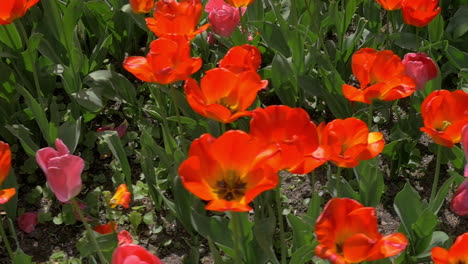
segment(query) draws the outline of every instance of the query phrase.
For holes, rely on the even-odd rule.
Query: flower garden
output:
[[[51,0],[0,0],[0,263],[93,263],[100,264],[219,263],[223,264],[394,263],[468,264],[468,2],[461,0]]]

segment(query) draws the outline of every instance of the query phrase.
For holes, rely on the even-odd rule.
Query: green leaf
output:
[[[26,254],[20,249],[19,249],[14,253],[13,258],[13,264],[28,264],[32,263],[32,257]]]
[[[276,258],[275,253],[273,249],[273,238],[276,227],[276,218],[273,216],[268,218],[258,219],[254,222],[253,231],[255,239],[263,251],[267,253],[269,260],[273,263],[280,264]]]
[[[233,251],[233,247],[232,232],[228,229],[229,222],[227,219],[219,216],[213,216],[209,217],[192,210],[191,217],[194,229],[201,235],[206,238],[210,238],[214,242],[223,246],[229,248]]]
[[[457,176],[454,175],[447,179],[439,190],[437,194],[432,202],[429,206],[430,209],[436,216],[443,204],[451,188],[452,184],[456,180]]]
[[[421,202],[421,198],[416,190],[407,182],[404,187],[396,196],[394,202],[394,206],[395,210],[401,221],[401,223],[405,230],[405,233],[409,235],[412,243],[416,243],[416,236],[413,230],[413,226],[418,220],[420,216],[423,212],[426,206],[426,205]]]
[[[138,234],[138,228],[139,226],[142,222],[142,217],[141,213],[140,213],[136,211],[132,211],[129,215],[129,220],[131,224],[132,228],[136,234],[137,232]]]
[[[293,253],[290,261],[289,264],[302,264],[307,262],[310,261],[315,254],[314,250],[315,248],[315,246],[311,244],[305,244]]]
[[[116,232],[110,234],[100,235],[95,232],[92,234],[96,236],[96,240],[99,246],[99,247],[103,253],[108,253],[113,252],[113,251],[117,246],[118,242],[117,237],[117,233],[114,233]],[[93,244],[86,238],[82,238],[77,242],[76,246],[81,256],[82,257],[86,257],[97,252],[97,251]]]
[[[313,239],[314,235],[314,225],[310,225],[310,224],[303,221],[298,217],[292,214],[288,214],[287,217],[288,222],[292,229],[293,233],[293,245],[292,250],[293,252],[299,249],[301,246],[305,245],[310,244]]]
[[[78,144],[80,138],[81,132],[81,123],[82,117],[80,116],[76,121],[68,120],[59,127],[59,129],[58,134],[60,139],[62,139],[65,144],[69,149],[72,154],[75,150]]]
[[[118,73],[112,71],[106,70],[100,70],[91,73],[83,79],[83,83],[87,85],[91,88],[98,89],[102,89],[102,95],[110,99],[114,98],[117,93],[120,98],[129,104],[133,105],[137,105],[136,94],[135,88],[129,80],[122,75]]]
[[[445,53],[448,59],[453,66],[460,70],[464,68],[468,68],[468,60],[465,59],[468,57],[468,53],[460,51],[460,50],[450,45],[447,45],[449,46],[445,49]]]
[[[18,31],[14,23],[10,23],[12,24],[5,25],[1,25],[0,28],[0,42],[1,42],[10,48],[14,50],[20,50],[23,46],[22,40]]]
[[[293,107],[297,105],[296,104],[298,97],[297,81],[295,78],[295,73],[293,69],[291,59],[287,58],[282,55],[278,53],[273,59],[272,64],[272,84],[274,88],[275,92],[281,100],[283,104]]]
[[[443,40],[444,32],[444,20],[441,14],[439,14],[429,23],[428,27],[429,37],[431,43],[435,43],[435,42]]]
[[[128,161],[127,156],[121,141],[116,131],[103,131],[101,136],[107,144],[109,148],[114,156],[119,162],[122,168],[123,172],[125,176],[126,183],[128,187],[130,192],[133,193],[133,190],[131,178],[131,169]]]
[[[451,35],[452,39],[457,39],[459,38],[468,32],[468,6],[464,5],[461,5],[460,7],[450,19],[446,29],[446,34]]]
[[[394,41],[395,45],[396,45],[402,48],[411,50],[415,51],[419,48],[420,44],[423,40],[422,38],[417,35],[412,33],[402,32],[396,32],[394,33],[393,33],[389,36],[392,41]]]
[[[78,103],[87,110],[91,112],[98,112],[104,107],[102,99],[101,91],[99,90],[94,89],[90,88],[92,89],[81,89],[79,92],[73,93],[70,95],[75,98]]]
[[[359,183],[360,193],[360,201],[363,205],[372,207],[376,207],[379,203],[385,187],[383,175],[378,165],[378,159],[377,158],[367,161],[361,161],[358,166],[354,168],[354,172]]]
[[[35,158],[36,152],[39,148],[34,142],[35,141],[31,139],[31,133],[29,129],[23,125],[19,124],[15,124],[11,125],[7,125],[5,126],[8,130],[8,131],[19,139],[24,151],[30,156]]]

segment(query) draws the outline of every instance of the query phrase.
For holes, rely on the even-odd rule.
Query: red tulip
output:
[[[240,19],[239,9],[225,3],[224,0],[209,0],[205,7],[205,12],[209,13],[208,18],[213,31],[217,34],[223,37],[228,37],[232,34],[239,23]],[[242,15],[245,11],[245,7],[244,9]]]
[[[93,227],[93,230],[100,234],[109,234],[114,232],[117,230],[117,226],[115,222],[114,221],[110,221],[109,223],[102,225],[95,225],[97,226]]]
[[[404,234],[398,233],[383,236],[379,233],[375,209],[371,207],[364,207],[357,201],[347,198],[333,198],[326,204],[322,213],[317,220],[315,227],[315,231],[319,244],[315,249],[315,255],[323,259],[327,259],[334,264],[340,264],[357,263],[367,261],[373,261],[397,255],[405,249],[408,243]]]
[[[377,51],[370,48],[363,48],[353,54],[352,59],[352,70],[360,85],[359,89],[350,85],[344,84],[342,88],[343,93],[346,98],[351,101],[355,101],[370,104],[374,98],[385,101],[390,101],[407,97],[414,93],[415,89],[415,83],[410,77],[405,74],[405,69],[399,57],[389,50]]]
[[[455,242],[449,250],[440,247],[436,247],[431,250],[432,259],[435,264],[461,264],[468,263],[468,233],[464,233],[457,238]]]
[[[118,205],[120,205],[125,208],[129,208],[129,204],[131,196],[131,193],[129,192],[126,184],[121,184],[117,189],[115,194],[111,199],[109,203],[110,208],[114,208]]]
[[[423,53],[409,53],[404,56],[404,58],[402,62],[405,68],[405,74],[411,77],[416,84],[416,90],[423,90],[427,82],[437,77],[438,73],[438,69],[434,61],[427,54]]]
[[[208,134],[203,135],[192,143],[189,152],[189,157],[180,166],[178,171],[185,188],[201,199],[209,202],[205,209],[209,210],[222,211],[248,211],[252,209],[248,204],[257,196],[264,191],[275,188],[278,183],[277,166],[271,166],[264,161],[274,153],[266,151],[264,147],[253,137],[242,131],[236,130],[232,130],[223,134],[217,139]]]
[[[407,24],[419,27],[423,27],[427,25],[439,14],[441,10],[438,6],[439,0],[403,0],[402,5],[402,10],[404,22]]]
[[[401,6],[402,0],[376,0],[383,8],[390,11],[393,10],[397,10],[401,8]]]
[[[237,74],[223,68],[217,68],[207,71],[201,80],[200,85],[194,80],[190,78],[186,80],[184,88],[188,103],[198,114],[224,123],[230,123],[243,116],[248,116],[251,112],[246,110],[255,100],[258,91],[266,88],[268,82],[265,80],[261,80],[260,76],[254,71],[248,71]]]
[[[467,164],[465,165],[464,174],[465,177],[468,177],[468,125],[465,125],[462,130],[462,146],[465,154],[466,162]]]
[[[160,38],[150,43],[150,51],[146,57],[127,57],[123,63],[123,67],[128,71],[135,75],[139,79],[146,82],[156,82],[162,84],[168,84],[186,79],[192,74],[199,70],[202,64],[201,58],[192,58],[190,54],[190,43],[182,37],[174,37],[171,39]]]
[[[81,174],[85,165],[83,159],[75,155],[71,155],[66,145],[61,140],[57,138],[55,144],[56,150],[50,147],[44,148],[37,151],[36,156],[37,162],[45,174],[50,188],[60,202],[66,202],[76,196],[81,190],[82,185]]]
[[[427,133],[437,144],[452,148],[455,143],[459,143],[462,138],[462,128],[466,125],[468,125],[468,94],[461,90],[457,90],[453,92],[446,90],[438,90],[431,93],[423,102],[421,106],[421,114],[425,125],[420,130]]]
[[[118,240],[118,244],[119,246],[128,244],[132,244],[133,243],[133,239],[131,235],[128,231],[124,230],[122,230],[117,234]]]
[[[36,226],[38,223],[38,213],[36,212],[28,212],[30,213],[25,213],[19,216],[18,219],[18,225],[22,231],[26,233],[30,233],[34,231]]]
[[[39,0],[1,0],[0,3],[0,25],[4,25],[12,23],[14,20],[23,16],[24,16],[28,9],[30,8],[39,2]]]
[[[336,119],[327,124],[321,123],[318,128],[318,132],[320,140],[320,145],[326,147],[330,155],[329,160],[340,167],[351,168],[357,166],[361,160],[368,160],[373,158],[382,152],[385,144],[382,133],[378,132],[370,132],[366,124],[361,120],[354,118],[348,118],[346,119]]]
[[[1,141],[0,142],[0,187],[8,175],[11,167],[11,152],[8,144]],[[8,202],[15,194],[17,189],[13,188],[8,188],[10,189],[0,189],[0,204],[4,204]]]
[[[172,38],[172,36],[184,36],[187,40],[191,40],[196,35],[206,30],[210,26],[207,24],[196,29],[202,14],[202,5],[200,0],[183,0],[179,1],[173,0],[161,0],[156,2],[156,6],[154,14],[154,18],[146,18],[146,22],[149,29],[156,34],[159,38]]]
[[[270,106],[264,109],[259,108],[252,111],[252,118],[250,124],[250,134],[256,138],[263,144],[265,144],[265,148],[269,148],[280,153],[269,159],[270,161],[281,166],[277,169],[286,169],[298,174],[306,174],[327,161],[327,159],[314,157],[313,153],[319,150],[317,130],[315,124],[310,119],[308,114],[301,108],[292,108],[282,105]]]
[[[142,264],[162,264],[161,260],[155,256],[150,253],[142,247],[137,245],[131,244],[123,244],[125,245],[118,246],[114,252],[112,258],[112,264],[137,264],[135,263]]]
[[[220,60],[219,64],[219,68],[224,68],[229,70],[235,73],[239,73],[247,71],[257,71],[261,64],[261,54],[259,50],[254,46],[245,44],[240,46],[235,46],[229,50],[226,54],[223,59]]]
[[[460,216],[463,216],[468,215],[468,180],[465,180],[458,188],[451,202],[451,208],[454,213]]]
[[[130,4],[131,8],[134,13],[150,13],[153,8],[155,0],[130,0]]]

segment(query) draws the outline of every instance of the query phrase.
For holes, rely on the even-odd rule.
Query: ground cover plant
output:
[[[463,0],[205,0],[1,0],[0,7],[0,263],[123,263],[335,263],[468,263],[468,45],[468,3]]]

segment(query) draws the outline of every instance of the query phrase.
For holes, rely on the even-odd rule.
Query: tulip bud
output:
[[[468,180],[465,180],[459,187],[453,198],[451,202],[451,208],[454,213],[460,216],[463,216],[468,215]]]
[[[18,225],[22,231],[26,233],[30,233],[34,231],[36,226],[38,223],[38,213],[36,212],[28,212],[30,213],[25,213],[19,216],[18,219]]]
[[[416,84],[416,90],[423,90],[427,82],[437,77],[438,73],[437,67],[434,61],[427,54],[423,53],[409,53],[404,56],[404,58],[402,62],[405,68],[405,72],[408,76],[412,78]]]

